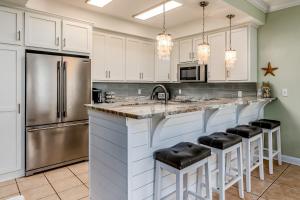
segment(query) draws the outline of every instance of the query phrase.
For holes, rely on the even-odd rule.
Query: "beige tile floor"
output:
[[[22,194],[26,200],[88,200],[88,162],[84,162],[69,166],[28,177],[8,181],[0,183],[0,200],[4,200],[10,197]],[[261,181],[258,177],[258,170],[255,170],[252,174],[252,193],[245,193],[245,200],[300,200],[300,166],[289,165],[285,163],[279,167],[275,161],[274,172],[272,176],[268,174],[267,165],[267,160],[265,163],[265,180]],[[226,200],[239,200],[237,187],[234,186],[227,190],[226,195]],[[214,200],[217,200],[218,195],[214,193]]]

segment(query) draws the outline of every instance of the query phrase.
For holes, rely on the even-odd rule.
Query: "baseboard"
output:
[[[23,170],[18,170],[20,171],[10,172],[12,173],[1,174],[0,177],[0,182],[1,182],[14,179],[17,178],[25,176],[25,171]]]
[[[282,155],[282,161],[287,163],[300,166],[300,158],[290,156]]]

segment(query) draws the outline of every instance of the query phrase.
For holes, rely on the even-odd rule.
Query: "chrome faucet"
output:
[[[154,100],[155,95],[155,91],[159,88],[162,88],[165,94],[165,104],[169,103],[168,102],[168,92],[165,86],[160,84],[155,86],[153,87],[155,88],[153,88],[151,96],[151,100]]]

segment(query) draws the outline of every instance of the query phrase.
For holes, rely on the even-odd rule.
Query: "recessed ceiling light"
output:
[[[163,5],[164,3],[161,4],[156,6],[140,13],[132,17],[142,20],[146,20],[153,17],[163,13]],[[182,6],[182,3],[176,2],[178,1],[171,0],[166,2],[165,3],[165,10],[166,12],[176,8]]]
[[[86,3],[91,5],[99,7],[103,7],[112,1],[113,0],[87,0]]]

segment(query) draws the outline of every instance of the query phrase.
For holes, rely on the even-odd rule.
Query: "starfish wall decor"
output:
[[[272,74],[270,75],[275,76],[274,71],[278,70],[278,68],[273,68],[270,62],[268,63],[268,67],[264,68],[261,69],[265,71],[264,77],[265,76],[269,75],[267,74]]]

